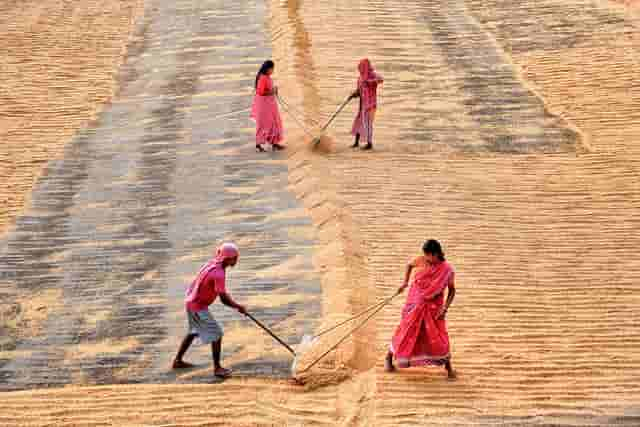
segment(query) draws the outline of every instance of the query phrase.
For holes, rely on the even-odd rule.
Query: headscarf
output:
[[[364,58],[359,62],[358,69],[360,74],[359,81],[362,82],[377,82],[382,81],[381,76],[376,73],[368,58]]]
[[[369,60],[366,58],[360,61],[358,68],[360,75],[358,79],[358,89],[360,94],[361,108],[368,112],[371,108],[377,107],[377,87],[379,83],[383,82],[382,76],[375,72]]]
[[[221,264],[225,260],[239,256],[239,250],[236,244],[229,242],[225,242],[219,246],[216,250],[216,254],[214,259],[216,263]]]

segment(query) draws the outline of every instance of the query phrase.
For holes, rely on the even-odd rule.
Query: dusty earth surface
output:
[[[3,182],[0,188],[0,234],[4,234],[29,200],[31,189],[48,161],[58,158],[62,153],[64,146],[76,132],[94,118],[116,89],[114,79],[122,62],[134,21],[141,11],[143,0],[72,1],[8,0],[0,3],[0,22],[2,61],[0,65],[3,77],[0,83],[0,137],[3,142],[0,148],[0,174]]]
[[[638,425],[640,421],[640,320],[638,316],[640,264],[634,250],[640,243],[640,70],[640,17],[630,2],[586,1],[354,1],[188,2],[146,1],[133,29],[121,29],[120,50],[132,32],[112,103],[87,129],[60,143],[60,160],[48,162],[39,180],[20,188],[11,183],[2,189],[23,199],[6,218],[16,218],[1,244],[2,339],[0,424],[13,425],[345,425]],[[225,356],[240,375],[223,383],[211,383],[206,350],[193,353],[198,368],[178,376],[165,369],[184,327],[179,298],[185,282],[210,251],[212,240],[237,239],[247,251],[231,280],[233,290],[293,345],[303,333],[329,325],[390,295],[401,281],[404,264],[428,237],[440,238],[458,275],[458,295],[448,317],[458,381],[449,382],[440,369],[415,369],[387,375],[380,364],[403,303],[400,297],[299,384],[287,380],[288,356],[259,331],[223,309],[217,309],[227,332]],[[246,111],[254,70],[266,56],[273,56],[281,93],[311,135],[355,85],[357,59],[367,55],[383,75],[374,152],[351,151],[349,131],[355,105],[350,106],[315,150],[293,116],[285,115],[289,149],[285,154],[254,154]],[[339,337],[339,333],[322,341],[318,352]],[[89,112],[73,113],[82,124]],[[72,2],[42,2],[53,7]]]

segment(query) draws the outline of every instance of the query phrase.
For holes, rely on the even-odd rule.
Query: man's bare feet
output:
[[[194,366],[193,364],[179,360],[174,360],[173,364],[172,365],[172,369],[184,369],[193,368]]]
[[[214,374],[216,377],[223,378],[227,378],[231,377],[232,373],[232,370],[230,369],[220,367],[214,369]]]

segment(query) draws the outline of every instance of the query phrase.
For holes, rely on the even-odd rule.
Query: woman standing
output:
[[[263,145],[270,144],[275,150],[280,150],[285,148],[280,142],[282,141],[284,132],[276,98],[278,92],[272,81],[271,76],[274,71],[275,65],[273,61],[268,60],[263,63],[256,76],[255,83],[255,94],[250,117],[256,121],[256,149],[261,152],[265,151]]]
[[[373,133],[373,124],[375,117],[377,105],[377,86],[383,82],[383,78],[375,72],[369,60],[365,58],[360,61],[358,68],[360,74],[357,84],[357,88],[350,97],[352,98],[359,97],[360,101],[359,106],[359,110],[352,127],[352,135],[356,136],[352,148],[358,148],[361,136],[365,137],[367,144],[363,149],[368,150],[372,149]]]
[[[445,259],[440,243],[435,240],[428,240],[423,246],[424,257],[420,257],[408,265],[404,282],[398,291],[403,291],[408,285],[412,270],[417,267],[424,267],[414,276],[406,303],[402,311],[402,319],[393,337],[391,345],[385,361],[385,371],[390,372],[396,370],[392,360],[395,358],[400,368],[406,368],[412,366],[437,365],[444,365],[451,380],[456,376],[451,364],[450,348],[445,318],[447,311],[455,296],[455,288],[454,271],[452,267]],[[444,297],[444,289],[448,289],[446,303]]]

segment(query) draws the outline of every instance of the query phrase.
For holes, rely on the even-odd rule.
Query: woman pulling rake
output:
[[[449,340],[445,318],[447,311],[455,296],[455,274],[453,268],[445,259],[440,243],[435,240],[428,240],[423,247],[424,256],[418,258],[407,266],[404,283],[398,290],[403,291],[409,284],[409,279],[413,269],[418,269],[413,279],[407,300],[402,311],[402,318],[393,338],[385,360],[385,371],[390,372],[395,371],[394,358],[401,369],[413,366],[436,365],[446,367],[449,379],[454,379],[456,375],[452,367]],[[444,297],[444,292],[448,288],[446,303]]]

